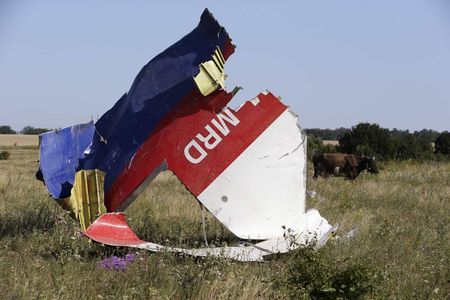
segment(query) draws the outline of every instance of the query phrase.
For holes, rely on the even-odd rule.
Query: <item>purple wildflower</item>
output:
[[[131,253],[124,256],[125,257],[112,256],[108,258],[104,259],[100,261],[99,266],[103,268],[116,270],[119,271],[125,271],[126,269],[127,264],[132,263],[136,259],[136,255]]]
[[[125,255],[125,260],[128,262],[134,262],[136,258],[136,254],[132,253],[128,253],[130,254]]]

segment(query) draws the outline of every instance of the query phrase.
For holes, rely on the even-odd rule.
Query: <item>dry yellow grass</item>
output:
[[[323,140],[322,143],[324,145],[330,145],[335,146],[339,145],[339,141],[337,140]]]
[[[6,146],[38,146],[38,135],[32,135],[10,134],[0,134],[0,145],[1,147]]]
[[[337,178],[312,180],[311,165],[308,174],[308,189],[316,191],[317,195],[308,199],[307,207],[316,207],[332,224],[339,223],[338,239],[332,240],[312,258],[326,263],[320,264],[312,262],[302,266],[297,252],[275,257],[263,263],[241,263],[227,260],[181,257],[166,253],[153,253],[125,248],[107,247],[91,242],[80,234],[77,224],[49,197],[43,185],[34,178],[38,156],[38,149],[7,149],[12,153],[9,160],[0,162],[0,289],[3,299],[77,299],[130,299],[209,299],[277,299],[306,293],[304,298],[312,297],[308,289],[300,290],[309,283],[329,288],[328,274],[342,274],[349,283],[357,284],[374,283],[376,288],[364,293],[369,299],[450,299],[450,162],[410,163],[386,163],[379,175],[362,174],[353,182]],[[126,211],[131,226],[141,238],[166,245],[195,247],[203,244],[200,208],[193,197],[173,175],[166,173],[157,178]],[[130,252],[137,253],[138,259],[123,272],[101,269],[98,265],[99,261],[112,255],[122,256]],[[207,219],[207,235],[210,243],[218,245],[235,241],[231,233],[209,215]],[[356,262],[372,267],[374,271],[362,273]],[[353,228],[356,233],[353,237],[347,236]],[[291,292],[300,289],[296,295]]]

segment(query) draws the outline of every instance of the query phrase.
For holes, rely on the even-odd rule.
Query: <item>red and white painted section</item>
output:
[[[153,251],[165,250],[199,256],[219,255],[241,260],[260,260],[269,253],[290,251],[292,247],[312,243],[319,244],[326,240],[333,228],[317,211],[305,212],[306,185],[306,136],[298,124],[298,117],[271,92],[263,92],[237,109],[223,108],[232,99],[229,93],[219,91],[207,97],[198,97],[191,95],[189,101],[179,106],[168,120],[138,150],[129,167],[119,179],[116,187],[107,193],[107,203],[109,211],[122,209],[163,169],[170,169],[201,203],[223,224],[239,238],[264,241],[257,244],[238,247],[191,249],[168,248],[152,243],[141,241],[127,225],[123,214],[111,214],[101,217],[86,231],[86,235],[97,241],[111,245],[136,247]]]
[[[277,253],[285,253],[305,245],[311,245],[315,248],[319,248],[324,245],[336,228],[331,227],[325,219],[321,217],[317,210],[309,210],[304,217],[304,227],[300,233],[288,232],[282,236],[265,240],[256,244],[248,243],[243,243],[237,246],[187,249],[171,247],[167,247],[159,244],[144,241],[138,238],[128,225],[125,219],[125,213],[108,213],[101,216],[83,233],[96,242],[114,246],[131,247],[155,252],[159,252],[163,251],[199,257],[206,257],[210,256],[233,259],[240,261],[263,261],[265,256]]]

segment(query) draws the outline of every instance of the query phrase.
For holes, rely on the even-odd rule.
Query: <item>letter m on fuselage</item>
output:
[[[227,136],[230,131],[230,130],[226,123],[227,122],[232,125],[235,126],[240,122],[234,114],[227,108],[223,111],[223,112],[217,115],[217,119],[218,120],[214,119],[210,122],[224,135],[222,136]]]
[[[215,129],[209,124],[205,126],[205,130],[206,129],[208,133],[205,137],[200,133],[197,134],[195,138],[190,141],[184,149],[184,154],[187,160],[193,164],[197,164],[201,162],[208,154],[208,150],[211,150],[218,146],[224,137],[230,133],[230,129],[229,125],[236,126],[240,122],[238,118],[227,108],[221,113],[216,116],[218,118],[214,118],[209,122],[214,125]],[[195,156],[192,151],[192,149],[196,154]]]

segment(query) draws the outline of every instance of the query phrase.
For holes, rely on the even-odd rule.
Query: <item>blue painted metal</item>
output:
[[[187,35],[154,58],[138,73],[128,93],[122,96],[115,105],[98,120],[94,126],[77,125],[71,128],[78,133],[78,128],[84,128],[88,130],[72,135],[68,134],[68,129],[50,133],[42,136],[40,168],[44,176],[44,181],[53,197],[58,198],[68,197],[77,170],[98,169],[106,173],[105,182],[105,192],[109,189],[119,175],[123,173],[138,149],[155,131],[161,121],[170,116],[171,110],[179,103],[197,90],[193,77],[199,73],[199,65],[210,59],[218,46],[226,58],[234,52],[234,48],[227,33],[214,18],[206,8],[201,17],[199,25]],[[89,154],[83,155],[83,147],[91,144]]]
[[[97,132],[94,137],[90,154],[81,160],[80,169],[99,169],[106,172],[105,183],[105,191],[107,191],[114,181],[124,170],[139,147],[154,131],[157,126],[181,100],[197,88],[192,78],[199,73],[199,64],[211,58],[218,45],[224,53],[229,53],[231,44],[231,40],[226,32],[213,17],[209,11],[205,10],[201,17],[200,23],[194,30],[153,59],[139,72],[130,89],[113,107],[100,118],[96,124]]]
[[[84,153],[91,143],[94,135],[95,129],[93,121],[88,123],[77,125],[59,130],[45,133],[40,135],[40,169],[46,186],[51,196],[57,199],[65,198],[70,196],[70,191],[74,182],[74,176],[79,163],[79,159],[83,157]]]

